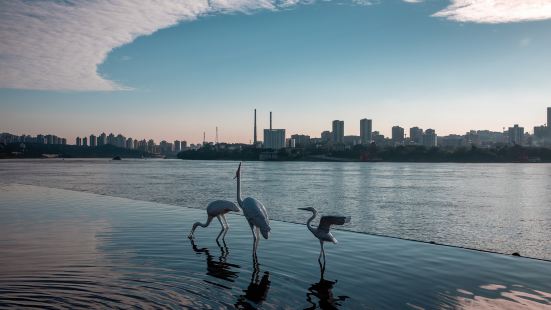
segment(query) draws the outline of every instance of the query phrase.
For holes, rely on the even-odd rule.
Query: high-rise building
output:
[[[550,128],[551,128],[551,107],[548,107],[547,110],[547,127]]]
[[[422,144],[426,147],[435,147],[438,145],[437,140],[438,139],[435,130],[431,129],[427,129],[422,136],[423,142]]]
[[[134,145],[133,140],[132,138],[127,138],[125,142],[125,147],[128,149],[134,149]]]
[[[508,139],[509,144],[516,145],[523,145],[524,129],[523,127],[519,127],[517,123],[513,127],[509,127],[508,130]]]
[[[88,139],[87,137],[83,137],[82,140],[82,145],[84,146],[88,146]]]
[[[360,135],[361,143],[365,145],[366,144],[370,144],[372,141],[372,120],[370,119],[361,119],[360,122]]]
[[[264,148],[277,150],[285,147],[285,129],[264,129]]]
[[[107,144],[107,137],[105,133],[102,133],[98,138],[97,144],[100,146],[103,145]]]
[[[399,126],[393,126],[392,129],[392,140],[395,145],[399,144],[403,144],[404,140],[404,128],[403,128]]]
[[[96,147],[97,145],[97,138],[94,134],[90,135],[89,139],[90,145],[90,147]]]
[[[176,152],[180,152],[181,150],[181,142],[179,140],[175,140],[174,143],[174,151]]]
[[[81,146],[82,145],[82,141],[80,137],[76,137],[75,145],[77,146]]]
[[[40,134],[36,136],[36,143],[40,144],[44,144],[45,142],[45,137],[44,135],[40,135]]]
[[[409,133],[410,139],[414,144],[421,145],[423,144],[423,129],[422,129],[418,127],[411,127]]]
[[[340,144],[344,143],[344,121],[336,120],[335,119],[332,123],[332,143],[336,144]]]

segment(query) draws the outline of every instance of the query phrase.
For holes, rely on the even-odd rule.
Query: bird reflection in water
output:
[[[232,270],[234,269],[238,269],[241,267],[236,264],[227,263],[227,257],[229,253],[229,249],[224,241],[221,245],[218,241],[217,243],[220,249],[221,255],[216,259],[210,252],[208,248],[198,248],[195,243],[194,240],[190,240],[194,252],[200,254],[198,253],[203,253],[206,255],[207,267],[207,275],[230,282],[234,282],[238,276],[238,272]],[[231,287],[227,287],[216,283],[211,283],[216,285],[231,289]]]
[[[269,279],[269,272],[265,271],[260,279],[260,270],[258,262],[256,255],[253,254],[253,272],[251,276],[251,280],[247,288],[243,290],[244,294],[240,295],[235,305],[236,308],[241,309],[255,309],[262,304],[262,302],[266,300],[271,283]]]
[[[337,280],[333,281],[327,280],[324,277],[325,268],[325,264],[322,265],[320,261],[320,279],[318,283],[313,283],[308,289],[307,297],[307,301],[311,306],[304,309],[337,309],[342,306],[342,302],[349,298],[348,296],[340,296],[334,297],[332,291],[334,286],[337,282]],[[319,301],[316,303],[315,298]]]

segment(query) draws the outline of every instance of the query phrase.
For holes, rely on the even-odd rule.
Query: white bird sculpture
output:
[[[301,210],[310,211],[314,214],[307,221],[306,225],[315,237],[319,239],[321,248],[320,253],[318,260],[321,266],[321,259],[323,255],[323,261],[325,266],[325,255],[323,243],[326,242],[331,242],[336,244],[338,242],[334,236],[330,232],[331,225],[342,225],[346,223],[350,222],[350,217],[340,216],[322,216],[320,220],[319,224],[317,228],[311,227],[311,221],[316,217],[318,213],[316,209],[312,207],[305,208],[298,208]]]
[[[240,212],[239,207],[234,203],[230,201],[224,200],[217,200],[208,204],[207,209],[207,221],[203,224],[199,222],[194,223],[191,231],[188,238],[193,239],[195,229],[199,226],[203,227],[207,227],[211,223],[212,219],[216,217],[220,222],[222,229],[216,238],[217,242],[222,234],[223,235],[222,239],[224,240],[226,234],[229,229],[229,225],[225,217],[225,214],[231,211]]]
[[[252,231],[254,240],[253,247],[253,255],[256,256],[256,249],[260,240],[259,234],[260,232],[265,239],[268,239],[271,230],[268,215],[266,209],[262,204],[262,203],[254,198],[248,197],[243,200],[241,197],[241,183],[240,179],[241,175],[241,163],[240,163],[236,173],[237,185],[237,201],[243,212],[243,214],[246,218]]]

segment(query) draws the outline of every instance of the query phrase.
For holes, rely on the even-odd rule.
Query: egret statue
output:
[[[243,214],[246,218],[253,234],[254,243],[253,244],[253,256],[256,257],[256,251],[260,239],[259,234],[261,233],[264,238],[268,239],[270,231],[271,230],[268,215],[266,209],[262,204],[262,203],[254,198],[248,197],[243,200],[241,197],[241,180],[240,182],[241,174],[240,169],[242,164],[240,163],[236,173],[235,179],[237,179],[237,201],[243,212]]]
[[[226,234],[229,229],[229,225],[225,217],[225,214],[231,211],[238,212],[240,211],[239,207],[234,203],[230,201],[224,200],[217,200],[208,204],[207,209],[207,221],[203,224],[199,222],[194,223],[191,231],[188,238],[193,239],[195,230],[198,226],[207,227],[215,217],[220,221],[222,228],[216,239],[218,241],[221,235],[223,241]]]
[[[322,216],[320,220],[319,224],[317,228],[311,227],[311,222],[318,214],[316,209],[312,207],[305,208],[298,208],[301,210],[309,211],[313,213],[312,217],[308,219],[306,224],[308,228],[312,233],[315,237],[319,239],[321,249],[318,261],[321,267],[321,259],[323,255],[323,265],[325,265],[325,261],[324,242],[331,242],[336,244],[338,242],[334,236],[330,232],[331,225],[342,225],[346,223],[350,222],[350,217],[340,216]]]

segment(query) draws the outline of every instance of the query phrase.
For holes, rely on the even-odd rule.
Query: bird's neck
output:
[[[317,211],[312,211],[313,213],[311,217],[307,220],[306,224],[309,230],[314,233],[315,231],[315,229],[311,226],[311,222],[317,215]]]
[[[240,207],[242,207],[243,203],[243,201],[241,197],[241,185],[240,176],[237,176],[237,201]]]

